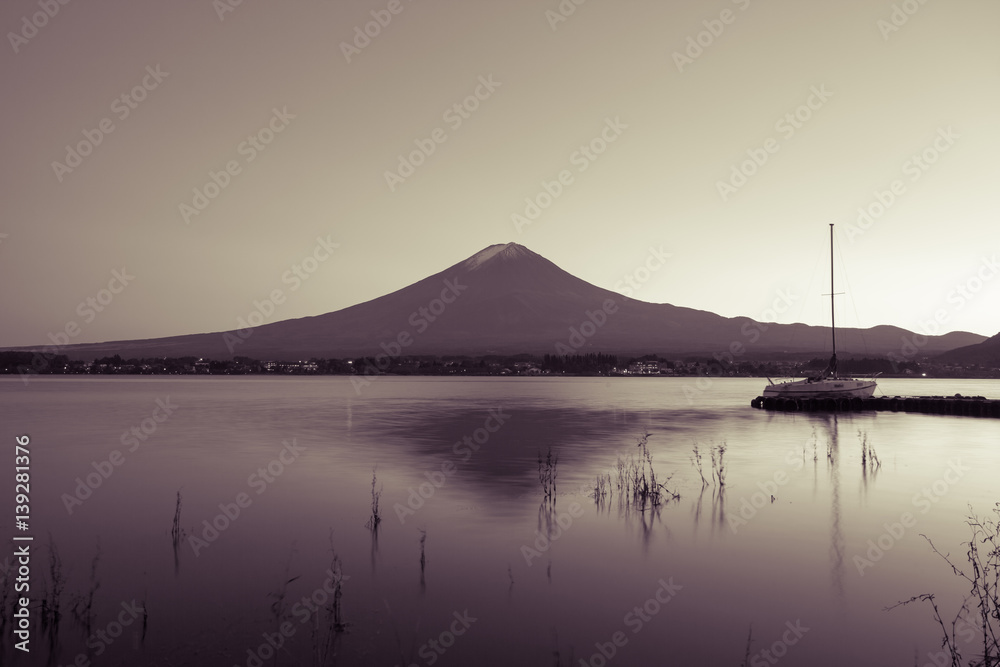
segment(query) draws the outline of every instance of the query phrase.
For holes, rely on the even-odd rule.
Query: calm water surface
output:
[[[25,385],[17,378],[0,379],[0,424],[9,450],[22,432],[31,436],[32,591],[51,591],[50,540],[59,554],[64,584],[58,633],[44,631],[34,608],[30,656],[14,652],[6,630],[1,662],[16,665],[472,665],[740,665],[752,627],[751,655],[761,664],[844,665],[924,665],[941,642],[927,606],[884,609],[919,593],[937,593],[943,612],[954,614],[966,589],[922,536],[962,561],[969,509],[985,516],[1000,499],[1000,420],[890,413],[824,415],[768,413],[748,407],[762,380],[717,380],[699,389],[692,379],[600,378],[379,378],[359,391],[345,378],[204,378],[44,378]],[[591,496],[596,475],[612,472],[619,456],[640,455],[636,443],[645,432],[657,476],[681,497],[645,513],[626,506],[616,490],[600,504]],[[882,380],[884,394],[1000,395],[998,381]],[[344,632],[332,634],[331,655],[321,658],[332,620],[304,597],[326,607],[333,551],[341,564]],[[691,459],[696,443],[711,479],[710,449],[725,444],[725,487],[703,483]],[[14,532],[11,474],[4,474],[0,527],[9,559]],[[546,503],[538,477],[538,455],[557,453],[556,495]],[[373,469],[381,492],[382,524],[374,537],[368,527]],[[184,538],[175,550],[169,533],[179,490]],[[861,437],[875,448],[881,467],[862,466]],[[89,629],[79,606],[96,583]],[[125,611],[132,602],[146,610],[145,625]]]

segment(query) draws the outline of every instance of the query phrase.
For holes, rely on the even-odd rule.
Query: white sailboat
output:
[[[795,398],[799,399],[820,398],[866,398],[873,395],[877,385],[874,377],[867,379],[841,378],[837,372],[834,295],[834,269],[833,224],[830,224],[831,288],[831,318],[832,356],[827,367],[820,375],[799,380],[793,380],[775,383],[768,378],[769,384],[763,391],[762,396],[766,398]]]

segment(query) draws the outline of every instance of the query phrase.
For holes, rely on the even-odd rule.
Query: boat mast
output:
[[[832,376],[836,376],[836,346],[835,327],[834,272],[834,249],[833,244],[834,240],[833,231],[834,224],[830,222],[830,250],[831,264],[830,268],[831,278],[831,318],[832,356],[830,364]]]

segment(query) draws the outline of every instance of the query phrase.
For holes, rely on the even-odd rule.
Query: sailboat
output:
[[[796,398],[800,399],[817,398],[866,398],[873,395],[877,385],[874,378],[864,379],[840,378],[837,372],[834,294],[834,269],[833,224],[830,224],[831,291],[831,321],[832,355],[826,369],[819,375],[800,380],[793,380],[782,382],[773,382],[768,378],[769,384],[763,391],[763,398]]]

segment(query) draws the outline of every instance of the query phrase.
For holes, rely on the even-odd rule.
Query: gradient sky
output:
[[[563,21],[553,22],[560,2],[334,1],[271,3],[247,0],[219,15],[225,0],[178,3],[114,0],[68,3],[44,21],[38,1],[12,0],[0,6],[3,107],[0,242],[0,346],[41,344],[72,321],[80,327],[75,343],[234,329],[275,288],[287,297],[267,321],[320,314],[374,298],[419,280],[496,243],[519,242],[585,280],[613,290],[644,264],[654,248],[671,256],[633,295],[638,298],[759,319],[783,290],[796,296],[792,306],[772,320],[827,325],[828,223],[837,223],[839,322],[853,327],[892,324],[919,331],[938,312],[942,331],[964,330],[992,336],[1000,329],[1000,224],[1000,4],[992,0],[925,2],[747,0],[707,2],[586,2]],[[180,208],[232,160],[239,171],[203,211],[186,222]],[[390,189],[385,174],[437,130],[444,139],[410,176]],[[52,166],[104,120],[115,127],[70,173]],[[340,245],[296,290],[285,273],[312,253],[320,236]],[[517,228],[512,220],[564,170],[567,184],[535,221]],[[94,317],[77,306],[98,294],[122,267],[135,278]],[[392,20],[348,59],[343,49],[374,15]],[[762,162],[739,188],[721,194],[719,184],[754,153]],[[865,230],[857,226],[858,209],[876,206],[879,194],[890,204]],[[270,125],[282,128],[256,156],[245,141]],[[592,163],[577,151],[603,134],[614,139]],[[115,100],[145,80],[150,89],[133,110]],[[465,119],[445,112],[477,92],[483,97]],[[675,57],[700,38],[704,45],[688,63]],[[276,108],[295,117],[274,121]],[[799,113],[798,128],[781,119]],[[146,68],[167,73],[157,83]],[[932,165],[911,162],[925,152]],[[489,91],[479,77],[500,84]]]

